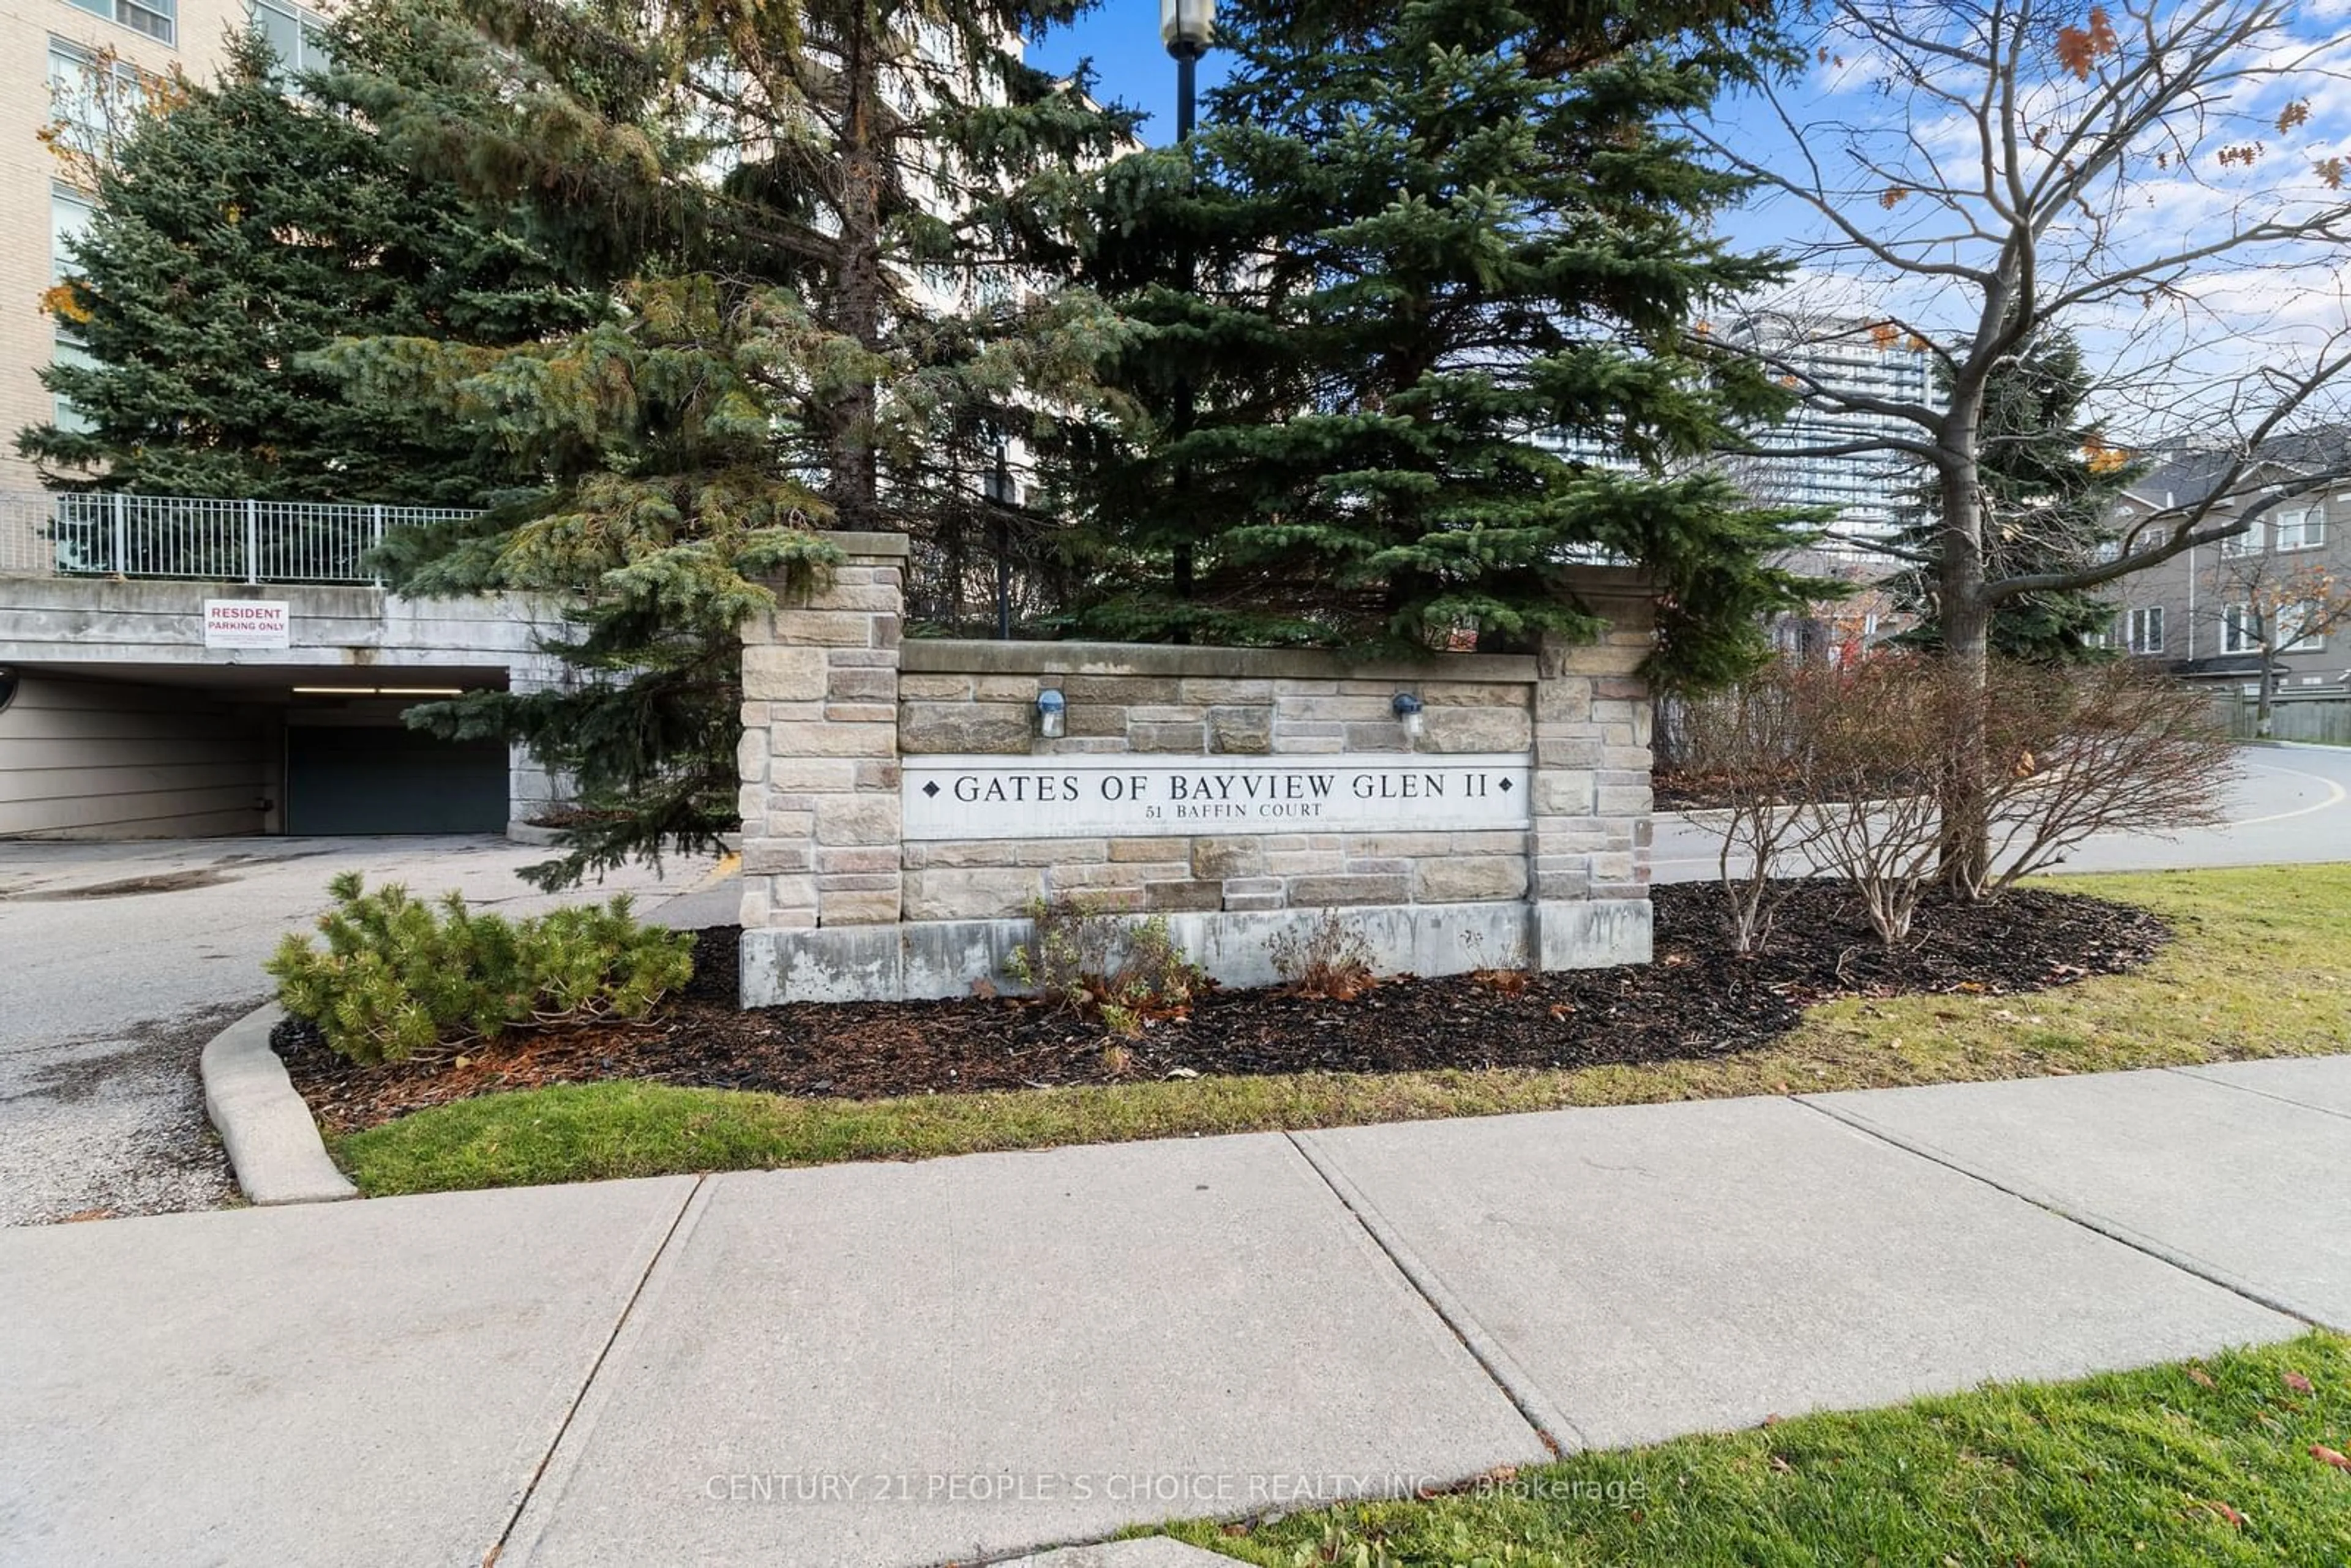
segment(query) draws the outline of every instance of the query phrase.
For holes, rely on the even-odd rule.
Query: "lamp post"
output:
[[[1164,43],[1177,63],[1177,142],[1187,140],[1193,128],[1195,109],[1195,69],[1197,60],[1214,42],[1214,0],[1161,0],[1161,31]]]
[[[1214,42],[1215,0],[1161,0],[1161,32],[1164,43],[1177,67],[1176,139],[1179,146],[1189,140],[1195,121],[1196,68],[1198,59]],[[1194,595],[1194,555],[1189,542],[1178,542],[1173,551],[1174,587],[1178,601],[1188,601]],[[1188,433],[1193,414],[1191,388],[1187,381],[1178,383],[1176,425],[1179,434]],[[1174,641],[1186,644],[1191,641],[1189,625],[1178,625]],[[1192,285],[1190,256],[1183,258],[1186,286]]]
[[[985,497],[994,510],[993,526],[996,572],[995,602],[998,640],[1010,640],[1010,585],[1008,521],[1006,513],[1015,503],[1015,492],[1008,467],[1008,443],[1000,439],[996,443],[993,466],[984,483]]]

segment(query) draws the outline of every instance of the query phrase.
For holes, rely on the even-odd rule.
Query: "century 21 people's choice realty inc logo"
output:
[[[1529,825],[1527,756],[1369,754],[1234,758],[1122,755],[1101,757],[909,757],[903,759],[904,836],[912,840],[1084,835],[1126,836],[1510,829]]]

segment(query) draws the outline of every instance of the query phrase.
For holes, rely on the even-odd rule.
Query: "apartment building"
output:
[[[400,715],[413,701],[480,686],[548,682],[559,674],[537,646],[529,607],[496,601],[423,604],[371,587],[360,552],[382,529],[384,507],[276,507],[238,501],[161,503],[132,497],[41,500],[37,470],[15,452],[18,430],[74,415],[39,383],[40,369],[79,351],[68,328],[41,309],[42,297],[68,270],[67,245],[89,219],[89,172],[175,76],[211,80],[237,32],[257,28],[293,68],[317,64],[319,13],[287,0],[0,0],[0,834],[138,836],[267,832],[494,831],[538,815],[556,789],[528,758],[496,743],[445,743],[405,728]]]
[[[39,369],[78,351],[70,332],[40,308],[41,298],[61,277],[67,242],[87,223],[89,209],[79,168],[137,107],[144,81],[167,80],[174,71],[202,81],[217,72],[235,32],[258,27],[290,64],[305,65],[319,14],[290,0],[0,0],[0,491],[29,491],[38,485],[33,465],[16,455],[14,435],[26,426],[71,417],[38,382]]]
[[[2185,678],[2254,686],[2259,683],[2264,643],[2271,645],[2279,694],[2351,689],[2351,477],[2307,489],[2314,476],[2350,473],[2351,432],[2325,431],[2279,442],[2215,504],[2220,517],[2243,512],[2290,489],[2236,538],[2207,545],[2120,580],[2107,591],[2119,606],[2105,641],[2110,645],[2162,664]],[[2231,465],[2226,452],[2186,450],[2164,456],[2117,504],[2118,532],[2163,509],[2192,503],[2213,493]]]

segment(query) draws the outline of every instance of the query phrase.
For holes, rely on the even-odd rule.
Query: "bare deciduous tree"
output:
[[[1959,679],[1983,690],[1992,610],[2015,596],[2085,590],[2242,531],[2274,507],[2341,480],[2342,463],[2308,469],[2240,509],[2216,510],[2273,440],[2338,418],[2351,349],[2340,249],[2351,228],[2344,164],[2310,126],[2313,97],[2344,80],[2342,40],[2302,36],[2288,0],[2145,0],[2086,8],[2057,0],[1837,0],[1823,6],[1819,66],[1855,82],[1782,81],[1761,89],[1789,143],[1695,120],[1688,131],[1804,222],[1796,298],[1869,299],[1856,331],[1883,348],[1899,340],[1939,361],[1946,402],[1858,392],[1765,337],[1708,336],[1719,350],[1742,352],[1817,413],[1877,423],[1880,430],[1770,453],[1826,459],[1895,454],[1932,477],[1932,546],[1915,551],[1869,540],[1924,571],[1933,584],[1947,655]],[[2073,330],[2097,372],[2089,403],[2135,443],[2184,434],[2224,455],[2223,471],[2210,490],[2134,518],[2117,550],[2004,577],[1988,570],[1987,527],[2032,527],[2030,517],[1987,519],[1983,480],[1985,391],[1997,373],[2054,329]],[[1942,768],[1941,873],[1965,896],[1990,885],[1992,768],[1976,705],[1963,705]]]
[[[2220,601],[2200,613],[2220,627],[2223,652],[2257,654],[2255,736],[2265,738],[2273,735],[2279,654],[2315,647],[2327,637],[2351,627],[2351,584],[2330,563],[2296,561],[2293,557],[2250,550],[2235,555],[2223,553],[2215,574]]]

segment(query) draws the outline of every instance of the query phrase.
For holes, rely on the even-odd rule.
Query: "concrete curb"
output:
[[[1162,1536],[1068,1548],[1011,1559],[1001,1563],[999,1568],[1207,1568],[1219,1564],[1229,1568],[1234,1560]]]
[[[272,1029],[287,1015],[273,1002],[239,1019],[211,1040],[202,1052],[201,1068],[206,1113],[226,1147],[237,1182],[252,1204],[266,1206],[337,1201],[359,1197],[357,1188],[331,1164],[309,1112],[269,1044]]]

